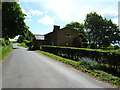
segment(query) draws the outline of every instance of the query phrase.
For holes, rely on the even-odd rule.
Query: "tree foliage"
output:
[[[105,18],[103,18],[100,14],[99,16],[96,12],[92,12],[88,14],[87,15],[85,21],[85,25],[84,23],[87,33],[87,37],[90,43],[93,42],[95,42],[98,46],[99,44],[99,48],[102,46],[108,46],[112,43],[117,43],[115,42],[120,41],[120,32],[117,25],[112,22],[110,18],[110,20],[108,20]]]
[[[87,40],[85,36],[81,33],[79,33],[79,37],[74,38],[72,44],[73,42],[73,46],[76,47],[87,47]]]
[[[21,11],[20,5],[16,2],[3,2],[2,5],[2,37],[6,39],[11,38],[13,38],[18,35],[23,34],[24,31],[28,29],[24,21],[25,17],[23,17],[27,15],[23,14],[22,9]]]
[[[67,23],[65,27],[71,27],[76,30],[80,33],[81,33],[85,36],[86,36],[85,33],[84,29],[84,25],[79,23],[80,22],[72,22],[68,24]]]
[[[32,41],[33,37],[33,33],[30,31],[28,30],[24,32],[23,35],[20,35],[17,41],[17,42],[21,43],[25,40]]]

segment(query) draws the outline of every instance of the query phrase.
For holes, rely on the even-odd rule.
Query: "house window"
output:
[[[71,37],[71,34],[70,33],[66,33],[66,37],[69,37],[67,38]]]

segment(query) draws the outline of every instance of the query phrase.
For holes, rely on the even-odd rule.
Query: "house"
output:
[[[33,40],[33,45],[34,49],[40,49],[40,46],[45,44],[45,39],[44,35],[35,34]]]
[[[54,27],[53,32],[51,32],[47,34],[45,34],[45,38],[47,46],[48,45],[62,46],[73,46],[73,42],[72,44],[74,38],[77,37],[79,37],[79,32],[69,27],[67,27],[60,29],[60,26],[58,26],[54,25]]]
[[[79,37],[79,32],[73,29],[74,28],[67,27],[60,29],[60,26],[54,25],[54,27],[53,31],[44,35],[36,35],[38,34],[34,35],[34,45],[35,49],[40,49],[40,46],[43,45],[47,45],[62,46],[73,46],[73,42],[74,38]]]

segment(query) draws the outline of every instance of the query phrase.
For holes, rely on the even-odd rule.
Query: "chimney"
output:
[[[56,25],[54,25],[54,27],[53,32],[54,32],[60,29],[60,26]]]

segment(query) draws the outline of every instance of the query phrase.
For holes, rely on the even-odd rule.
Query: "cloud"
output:
[[[54,19],[57,19],[57,21],[61,21],[59,20],[70,22],[75,21],[82,22],[83,24],[86,14],[87,14],[93,11],[97,12],[99,15],[103,15],[102,16],[107,18],[108,19],[115,19],[117,16],[118,11],[111,8],[110,7],[108,3],[104,5],[103,5],[100,3],[98,2],[116,2],[118,1],[111,0],[107,1],[101,0],[75,0],[76,1],[72,0],[30,0],[30,2],[39,2],[41,6],[42,3],[42,6],[47,13],[51,13],[51,10],[53,15],[54,15]],[[36,10],[30,9],[28,13],[28,14],[32,16],[35,15],[39,16],[40,15],[44,14],[45,12],[44,13],[38,10]],[[108,5],[106,8],[105,5]],[[41,21],[39,20],[39,22],[43,22]]]
[[[99,13],[105,18],[110,19],[114,22],[112,23],[114,23],[118,25],[118,11],[117,10],[111,11],[113,10],[105,10]]]
[[[105,10],[99,13],[104,17],[108,18],[109,19],[116,18],[118,15],[118,11],[117,10],[111,11],[113,10]]]
[[[31,18],[32,16],[37,15],[38,16],[43,14],[44,13],[38,10],[35,10],[31,9],[27,12],[26,10],[22,8],[22,12],[28,16],[25,16]]]
[[[28,22],[33,20],[30,19],[25,20],[28,21]]]
[[[27,22],[31,22],[33,20],[31,19],[25,19],[24,21],[27,25]]]
[[[39,22],[37,23],[42,23],[46,25],[52,25],[54,23],[54,19],[51,17],[47,15],[44,15],[46,16],[41,19],[37,21]]]
[[[51,11],[52,10],[56,16],[57,17],[58,17],[63,20],[68,20],[69,21],[71,19],[69,15],[73,12],[71,11],[74,11],[74,7],[72,3],[71,4],[71,0],[44,0],[43,3],[44,8],[45,8],[49,11],[50,10]]]
[[[113,23],[117,24],[118,26],[118,18],[114,18],[113,20],[112,18]]]
[[[23,9],[21,9],[24,14],[27,14],[26,10],[22,8]]]
[[[33,16],[27,15],[27,17],[31,18]]]
[[[36,10],[30,9],[28,13],[28,14],[33,15],[37,15],[38,16],[43,14],[44,13],[38,10]]]
[[[29,13],[27,13],[25,9],[21,8],[23,9],[21,9],[23,13],[27,15],[28,16],[24,16],[26,17],[31,18],[31,14],[30,16]]]

